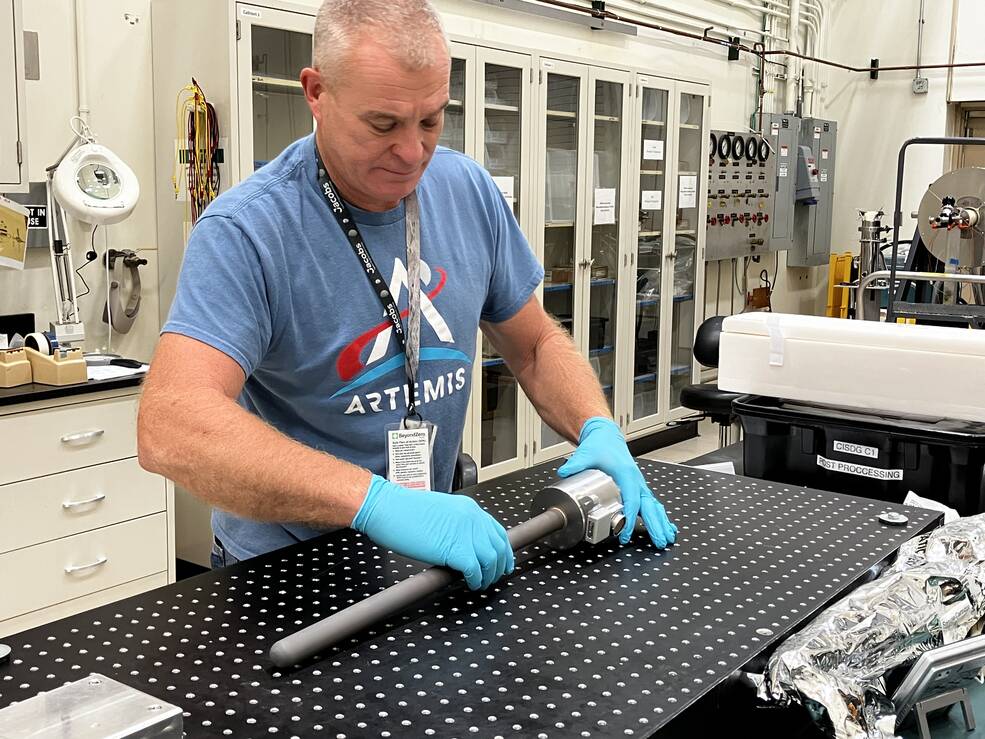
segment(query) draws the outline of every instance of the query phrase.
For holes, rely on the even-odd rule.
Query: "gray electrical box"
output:
[[[763,114],[763,135],[772,147],[775,163],[774,209],[771,221],[772,228],[770,233],[771,251],[788,250],[793,245],[794,223],[794,201],[797,167],[797,149],[800,137],[801,120],[793,115],[785,114]],[[758,116],[753,115],[753,127],[758,126]]]
[[[710,261],[743,257],[773,251],[770,235],[773,210],[776,161],[769,143],[757,134],[717,130],[711,132],[705,259]]]
[[[836,122],[813,118],[806,118],[801,121],[799,146],[805,148],[802,166],[806,168],[808,178],[816,178],[817,197],[796,202],[794,209],[794,239],[787,258],[787,265],[801,267],[818,266],[828,264],[831,250],[831,243],[837,128]],[[797,171],[792,169],[789,174],[795,175]],[[790,153],[796,153],[796,147]]]

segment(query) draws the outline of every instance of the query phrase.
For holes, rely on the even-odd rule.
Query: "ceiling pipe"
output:
[[[800,59],[794,57],[789,65],[785,87],[785,99],[783,113],[798,113],[798,92],[801,66]],[[788,23],[788,50],[799,51],[797,41],[799,33],[801,0],[790,0],[790,13]]]
[[[770,35],[764,36],[764,31],[760,29],[746,28],[729,24],[704,16],[659,5],[649,0],[608,0],[607,5],[625,10],[631,13],[653,18],[667,22],[690,27],[704,32],[713,30],[727,36],[732,36],[736,33],[754,34],[762,38]],[[667,15],[669,14],[697,22],[696,23],[681,21]],[[622,18],[628,22],[635,22],[630,18]],[[783,40],[776,37],[772,37],[776,40]]]
[[[735,48],[748,53],[765,57],[785,56],[789,59],[797,59],[856,73],[871,73],[871,66],[858,67],[793,51],[788,49],[768,50],[756,49],[744,44],[734,44],[726,40],[682,30],[642,20],[627,18],[607,10],[599,11],[559,0],[529,0],[533,2],[560,7],[594,16],[600,18],[629,23],[660,32],[701,41],[722,47]],[[920,69],[948,69],[978,67],[985,67],[985,61],[975,62],[932,64],[922,64]],[[898,71],[913,71],[918,68],[914,65],[894,65],[892,66],[880,66],[879,72]]]

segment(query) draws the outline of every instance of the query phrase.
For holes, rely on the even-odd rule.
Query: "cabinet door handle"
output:
[[[106,432],[102,429],[96,429],[94,430],[86,431],[68,435],[61,437],[61,443],[68,445],[76,445],[86,443],[101,437]]]
[[[108,557],[102,556],[95,561],[86,565],[72,566],[66,566],[64,570],[66,574],[72,574],[92,569],[103,565],[108,562]]]
[[[70,509],[78,507],[101,502],[106,498],[106,494],[98,494],[93,497],[88,499],[77,501],[67,501],[62,503],[63,509]]]

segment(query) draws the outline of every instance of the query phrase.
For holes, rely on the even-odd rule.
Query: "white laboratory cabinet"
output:
[[[629,437],[640,437],[690,413],[679,405],[681,388],[698,380],[692,349],[703,294],[704,198],[707,180],[709,87],[640,73],[514,50],[492,49],[460,42],[453,44],[451,99],[441,143],[471,155],[491,171],[545,269],[545,280],[538,293],[547,311],[565,327],[598,375],[615,420]],[[477,462],[482,480],[569,453],[574,447],[542,423],[504,362],[481,336],[473,378],[473,401],[463,446]]]
[[[682,387],[699,379],[691,351],[695,328],[701,319],[703,264],[709,86],[659,77],[628,65],[606,64],[453,34],[450,94],[441,144],[468,154],[490,171],[547,272],[538,294],[548,312],[566,328],[598,374],[614,418],[629,437],[644,436],[687,414],[678,401]],[[154,0],[155,93],[161,102],[157,112],[158,172],[171,172],[175,149],[174,116],[167,102],[194,76],[218,110],[227,165],[224,188],[249,175],[313,127],[298,79],[300,69],[308,65],[317,3]],[[573,447],[542,423],[508,367],[487,341],[478,336],[472,382],[473,392],[462,448],[476,460],[482,481],[569,452]],[[184,207],[165,187],[158,187],[160,244],[184,244]],[[166,248],[161,257],[161,315],[168,314],[183,249]],[[182,22],[193,11],[202,21],[191,26]],[[208,561],[204,543],[198,556],[185,558]]]
[[[27,190],[28,182],[26,152],[25,63],[23,39],[23,21],[21,0],[0,0],[0,192],[21,192]]]
[[[4,447],[4,463],[0,468],[0,612],[0,637],[8,635],[174,582],[175,573],[173,484],[140,468],[137,458],[136,433],[139,387],[118,391],[105,391],[0,407],[0,434]]]

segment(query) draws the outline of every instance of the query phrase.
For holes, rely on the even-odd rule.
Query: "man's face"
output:
[[[367,210],[384,210],[392,208],[414,190],[433,154],[443,127],[444,109],[448,102],[450,61],[442,52],[436,65],[417,71],[410,71],[382,45],[367,35],[356,38],[342,70],[320,69],[320,80],[305,72],[301,75],[317,125],[317,141],[328,170],[346,199]]]

